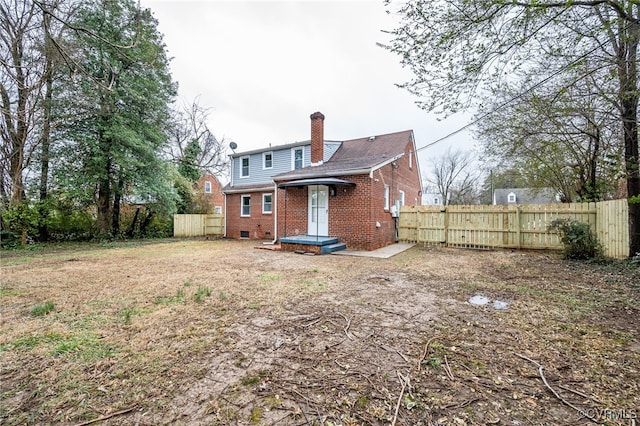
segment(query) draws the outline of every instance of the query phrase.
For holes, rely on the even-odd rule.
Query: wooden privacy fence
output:
[[[457,247],[491,248],[542,249],[563,249],[558,234],[547,229],[553,220],[565,218],[573,219],[589,224],[603,246],[605,256],[622,259],[629,257],[628,206],[626,199],[594,203],[506,205],[494,206],[472,205],[428,206],[403,206],[400,211],[398,235],[400,241]]]
[[[211,236],[224,236],[224,216],[215,214],[176,214],[174,217],[174,237]]]

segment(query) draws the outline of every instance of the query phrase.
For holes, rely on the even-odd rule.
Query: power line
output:
[[[416,153],[443,141],[457,134],[483,120],[490,115],[503,108],[509,104],[527,94],[568,69],[569,68],[577,64],[595,51],[600,49],[599,45],[579,57],[573,61],[557,70],[545,78],[524,91],[509,99],[483,115],[469,123],[446,135],[426,145],[416,149]]]

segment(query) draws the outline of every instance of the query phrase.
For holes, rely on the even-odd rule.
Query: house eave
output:
[[[272,191],[275,186],[271,183],[262,184],[249,186],[232,187],[224,188],[220,191],[224,194],[229,194],[248,193],[253,192]]]
[[[370,174],[373,168],[365,168],[363,169],[340,170],[338,171],[328,171],[310,174],[306,173],[291,174],[286,176],[275,176],[271,178],[276,182],[312,178],[335,177],[340,176],[359,175]]]
[[[389,164],[390,164],[404,156],[406,154],[403,152],[395,156],[371,168],[370,171],[372,173],[381,168]]]

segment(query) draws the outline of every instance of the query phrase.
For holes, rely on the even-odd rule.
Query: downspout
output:
[[[227,195],[225,192],[224,197],[224,223],[223,238],[226,238],[227,236]]]
[[[224,227],[223,238],[227,238],[227,221],[228,217],[227,212],[227,195],[225,192],[224,197],[225,195],[224,208]],[[229,186],[232,188],[234,185],[233,176],[234,178],[234,172],[233,167],[234,163],[234,159],[232,155],[229,156],[230,160],[230,179]]]
[[[263,242],[264,245],[273,245],[277,242],[278,238],[278,206],[277,199],[278,187],[277,183],[274,183],[274,197],[273,195],[274,203],[274,208],[272,208],[272,211],[274,215],[274,239],[270,242]]]

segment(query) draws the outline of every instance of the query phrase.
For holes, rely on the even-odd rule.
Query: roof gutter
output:
[[[223,190],[222,193],[225,194],[232,194],[252,192],[257,192],[271,189],[271,185],[262,185],[258,186],[254,186],[250,187],[248,186],[244,187],[228,188]]]
[[[377,170],[397,160],[405,155],[405,153],[403,152],[375,166],[370,169],[369,177],[373,179],[373,173]]]
[[[277,182],[278,181],[285,181],[302,179],[322,177],[333,177],[340,176],[357,175],[370,174],[372,169],[370,168],[363,168],[365,169],[342,170],[333,172],[331,171],[327,171],[323,173],[311,174],[302,174],[290,175],[282,177],[273,177],[272,179]]]

